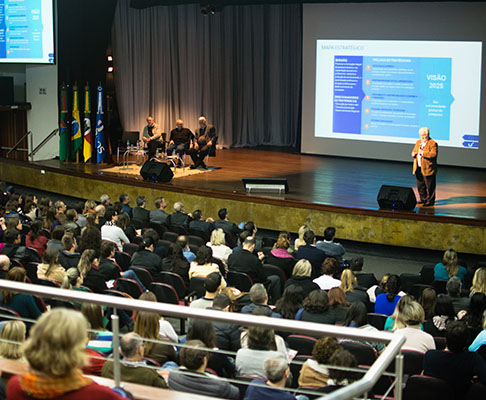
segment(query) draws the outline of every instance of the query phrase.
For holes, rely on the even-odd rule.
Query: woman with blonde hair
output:
[[[434,268],[434,280],[449,280],[451,277],[456,276],[460,279],[464,287],[465,282],[464,279],[467,273],[466,269],[458,264],[458,256],[457,252],[453,249],[448,249],[443,256],[442,262],[438,263]]]
[[[21,346],[25,340],[26,332],[26,326],[24,322],[20,321],[7,321],[3,327],[0,336],[0,356],[7,359],[18,360],[22,358]]]
[[[298,231],[298,237],[294,242],[294,249],[296,253],[298,249],[301,245],[306,245],[306,242],[305,242],[303,237],[305,233],[306,232],[311,230],[311,228],[307,225],[305,224],[300,227]]]
[[[210,241],[205,245],[211,248],[213,253],[213,257],[223,261],[224,264],[227,265],[228,259],[232,252],[231,248],[226,245],[225,233],[221,228],[217,228],[212,231]]]
[[[23,347],[24,356],[30,366],[30,370],[14,377],[9,380],[7,388],[7,400],[54,399],[68,398],[73,400],[80,399],[92,399],[121,400],[120,396],[107,387],[101,386],[89,378],[82,375],[81,368],[87,363],[87,356],[85,351],[87,339],[87,322],[83,315],[77,311],[60,308],[56,308],[46,313],[39,319],[30,332],[30,336]]]
[[[65,275],[65,269],[60,265],[59,260],[59,252],[55,247],[51,247],[46,249],[43,256],[43,263],[37,266],[37,277],[40,279],[45,279],[57,282],[60,286],[63,283]]]
[[[413,296],[407,295],[401,297],[396,306],[393,314],[386,319],[384,327],[384,330],[395,331],[395,330],[405,328],[406,326],[404,319],[403,311],[405,306],[415,300],[414,299]],[[425,319],[425,314],[424,317]]]
[[[308,294],[315,290],[319,289],[318,285],[312,281],[311,277],[312,271],[312,266],[310,262],[305,259],[300,259],[295,265],[293,269],[292,275],[285,283],[285,288],[292,285],[296,285],[302,287],[304,293],[304,297],[307,297]]]
[[[165,338],[175,343],[178,343],[178,336],[174,329],[169,321],[165,320],[162,316],[158,315],[158,337]],[[149,291],[145,291],[139,298],[139,300],[143,300],[147,301],[158,302],[154,293]],[[140,336],[145,337],[141,333]]]
[[[343,290],[349,303],[360,302],[364,303],[366,305],[368,302],[368,296],[366,292],[358,287],[357,279],[353,271],[349,269],[344,269],[341,275],[341,283],[339,287]]]
[[[153,359],[163,366],[167,361],[177,362],[177,355],[173,346],[157,342],[162,339],[160,333],[159,320],[160,318],[158,314],[153,312],[138,311],[135,313],[134,324],[134,332],[144,339],[144,355],[149,358]],[[152,298],[149,294],[150,294],[155,298],[152,292],[145,292],[140,299],[143,300],[148,300]]]
[[[421,325],[424,321],[425,317],[425,313],[421,305],[415,301],[407,302],[403,307],[402,320],[406,327],[395,330],[395,333],[405,336],[406,340],[402,348],[404,350],[413,350],[418,352],[425,353],[429,350],[435,350],[436,346],[433,336],[421,330]]]
[[[472,282],[472,285],[470,291],[470,297],[471,297],[476,293],[481,293],[486,294],[486,268],[480,268],[475,271]]]
[[[94,249],[87,249],[83,251],[83,252],[78,263],[78,269],[84,285],[96,293],[104,293],[104,291],[108,289],[106,285],[104,276],[99,269],[99,257]]]

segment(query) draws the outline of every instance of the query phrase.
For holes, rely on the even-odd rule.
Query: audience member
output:
[[[76,236],[80,235],[81,231],[81,227],[77,224],[78,216],[78,215],[75,209],[70,209],[65,212],[66,217],[66,221],[63,225],[66,231],[70,231],[71,232]]]
[[[338,287],[334,287],[328,291],[329,305],[329,312],[335,317],[336,323],[341,324],[344,320],[348,309],[350,305],[343,290]]]
[[[469,307],[470,301],[469,297],[462,296],[462,285],[461,281],[457,276],[453,276],[453,277],[449,279],[447,283],[446,288],[447,293],[451,299],[454,309],[455,314],[462,310],[467,310]]]
[[[341,387],[348,385],[352,383],[360,378],[361,374],[344,369],[336,369],[329,366],[329,378],[327,387],[323,391],[327,393],[331,392]],[[337,367],[346,368],[357,368],[358,364],[354,355],[348,351],[343,349],[339,349],[329,358],[329,364]]]
[[[314,279],[320,276],[321,274],[322,265],[326,257],[326,255],[323,251],[318,249],[315,245],[316,241],[314,233],[312,230],[307,230],[303,235],[303,240],[305,241],[305,245],[299,245],[296,257],[298,260],[305,259],[309,261],[312,265],[312,271],[311,278]]]
[[[430,376],[441,379],[449,383],[453,389],[455,399],[462,399],[466,396],[474,376],[482,385],[486,384],[486,364],[480,355],[474,352],[466,351],[468,336],[468,331],[466,325],[459,321],[453,321],[446,327],[446,342],[447,346],[446,350],[431,350],[426,353],[424,359],[424,374]]]
[[[70,268],[77,268],[79,261],[80,257],[80,253],[76,251],[76,240],[71,233],[67,233],[63,235],[61,242],[64,250],[60,252],[59,257],[60,264],[67,270]]]
[[[482,322],[483,314],[486,309],[486,296],[482,293],[476,293],[471,296],[469,309],[464,315],[460,315],[461,319],[466,325],[469,334],[470,340],[478,335],[482,329]]]
[[[403,321],[406,328],[396,329],[394,333],[403,335],[406,339],[402,349],[407,350],[412,350],[423,353],[427,352],[429,350],[435,349],[435,344],[433,336],[421,330],[420,324],[424,322],[425,318],[425,314],[421,305],[415,300],[404,305],[403,312]]]
[[[178,370],[172,370],[169,375],[168,384],[170,389],[174,390],[226,399],[238,400],[240,395],[238,388],[221,379],[216,379],[210,376],[205,373],[206,367],[208,363],[210,355],[206,348],[205,344],[199,340],[191,340],[186,342],[186,346],[182,348],[180,356],[181,366]]]
[[[431,324],[433,316],[434,318],[437,299],[437,295],[435,289],[428,287],[422,291],[418,300],[419,304],[423,307],[425,314],[425,321],[426,319],[425,325],[430,322]],[[399,301],[399,305],[404,297],[409,297],[407,296],[403,296]],[[394,310],[396,311],[398,307]]]
[[[173,204],[174,212],[168,216],[166,222],[169,227],[182,227],[186,228],[191,220],[190,216],[184,212],[184,206],[181,202],[177,202]]]
[[[164,210],[167,206],[167,201],[163,198],[160,197],[155,199],[154,204],[155,208],[154,210],[150,210],[149,215],[149,222],[161,225],[165,225],[167,221],[168,213]]]
[[[434,310],[434,314],[431,321],[424,325],[424,330],[433,336],[444,336],[447,324],[456,319],[453,305],[451,300],[449,296],[444,294],[439,294],[437,297],[436,305]]]
[[[306,243],[304,239],[304,236],[305,232],[309,231],[312,229],[307,225],[303,225],[299,227],[298,232],[298,236],[295,240],[294,243],[294,251],[297,252],[299,247],[305,245],[306,245]]]
[[[168,268],[169,272],[173,272],[179,274],[183,279],[187,287],[189,284],[189,278],[188,271],[189,273],[190,264],[184,256],[182,246],[178,243],[172,243],[167,254],[167,256],[163,261],[163,267],[165,271]]]
[[[23,358],[23,354],[21,348],[25,340],[26,336],[26,324],[22,321],[17,321],[13,320],[11,321],[7,321],[3,326],[0,335],[0,357],[5,358],[3,359],[19,360]]]
[[[368,296],[366,292],[363,288],[359,287],[357,279],[355,275],[351,269],[345,269],[341,274],[341,283],[339,287],[343,290],[349,303],[360,302],[366,305],[368,302]]]
[[[476,293],[481,293],[486,295],[486,268],[482,267],[484,268],[478,268],[475,272],[473,277],[472,284],[470,291],[470,297],[471,297]]]
[[[214,221],[214,227],[217,229],[221,229],[225,232],[229,232],[234,235],[238,235],[240,232],[240,230],[235,223],[229,221],[229,214],[227,208],[223,208],[218,211],[218,214],[219,220]]]
[[[318,285],[312,281],[311,277],[312,269],[312,264],[307,260],[303,259],[296,262],[293,270],[292,275],[285,283],[285,288],[286,288],[292,285],[300,286],[303,290],[304,296],[305,298],[311,292],[315,290],[320,289]]]
[[[105,207],[109,205],[111,205],[111,199],[109,195],[107,194],[102,194],[100,197],[100,204],[104,205]]]
[[[214,224],[214,220],[211,218],[207,218],[205,221],[203,217],[202,211],[198,209],[199,210],[195,210],[192,214],[193,219],[189,224],[189,228],[192,229],[207,233],[208,234],[213,231],[215,227]]]
[[[275,307],[275,312],[283,317],[283,318],[292,320],[295,319],[296,314],[300,308],[302,308],[303,301],[305,296],[302,287],[297,285],[292,285],[287,287],[286,287],[281,298],[276,302]]]
[[[129,214],[128,215],[131,219],[132,217],[132,208],[129,206],[130,200],[129,194],[123,193],[119,195],[119,201],[121,204],[122,209],[123,213]]]
[[[466,267],[459,266],[458,261],[458,254],[454,249],[450,249],[444,252],[442,262],[438,263],[434,268],[434,280],[449,280],[450,277],[456,276],[460,279],[462,284],[464,285],[464,279],[467,273]]]
[[[124,243],[130,243],[129,239],[125,233],[122,226],[117,222],[119,217],[116,213],[114,208],[109,207],[105,214],[107,221],[101,228],[101,236],[102,240],[109,240],[115,243],[117,247],[117,250],[122,251]]]
[[[139,222],[143,227],[147,227],[149,223],[149,216],[150,212],[146,208],[146,200],[145,196],[140,195],[136,197],[136,202],[137,206],[136,207],[132,209],[132,219],[135,220],[139,221]]]
[[[40,279],[45,279],[53,281],[61,285],[64,279],[65,275],[65,269],[60,265],[59,260],[59,252],[53,247],[49,247],[45,252],[43,258],[43,263],[37,266],[37,277]]]
[[[41,262],[41,259],[36,251],[34,251],[25,246],[21,246],[21,239],[20,232],[15,229],[8,229],[4,234],[4,238],[5,246],[1,250],[1,254],[8,256],[11,259],[16,259],[22,262]]]
[[[184,256],[189,263],[191,263],[196,259],[196,255],[191,251],[187,237],[185,235],[181,235],[177,237],[176,243],[178,243],[182,249],[183,253]]]
[[[80,237],[78,246],[78,250],[81,254],[85,250],[90,249],[94,250],[98,254],[99,254],[101,243],[101,236],[100,231],[96,228],[87,227],[83,232]]]
[[[399,295],[400,287],[400,278],[396,275],[390,275],[386,283],[384,288],[385,292],[380,294],[376,297],[375,309],[375,313],[383,314],[388,315],[392,315],[396,305],[401,296]]]
[[[369,324],[366,306],[360,302],[353,302],[348,309],[343,325],[346,326],[358,328],[366,331],[373,332],[378,332],[378,329],[373,326]],[[359,341],[372,346],[377,352],[381,352],[384,348],[386,346],[382,343],[366,341]]]
[[[286,279],[290,278],[296,262],[295,258],[289,253],[290,243],[288,238],[284,235],[280,235],[274,247],[266,257],[265,262],[269,264],[278,266],[284,272]]]
[[[158,255],[154,253],[154,246],[155,244],[151,236],[147,235],[144,235],[142,240],[139,245],[138,251],[133,254],[131,260],[131,266],[137,266],[142,267],[146,269],[154,276],[162,270],[162,259]]]
[[[88,335],[90,340],[87,345],[88,348],[107,354],[112,352],[113,333],[106,328],[108,321],[105,317],[103,309],[100,305],[91,303],[83,303],[80,310],[88,322],[90,330]]]
[[[0,279],[5,279],[8,272],[10,268],[11,262],[9,257],[5,255],[0,255]]]
[[[261,379],[256,379],[251,382],[253,385],[249,386],[245,395],[245,400],[296,400],[297,398],[292,394],[284,390],[291,376],[289,365],[287,360],[282,356],[267,358],[264,362],[264,370],[266,379],[263,383]],[[308,398],[304,396],[299,396],[300,400],[303,397]]]
[[[40,317],[41,313],[32,296],[27,294],[17,293],[3,289],[0,292],[0,305],[15,311],[19,314],[21,318],[28,319],[36,319]],[[14,267],[9,270],[5,279],[11,281],[25,283],[26,281],[26,270],[20,267]]]
[[[213,306],[213,301],[219,292],[224,281],[221,276],[218,269],[218,272],[213,272],[207,275],[204,281],[205,295],[202,297],[191,302],[190,307],[199,308],[205,309]]]
[[[230,351],[237,351],[240,347],[240,326],[230,323],[214,321],[213,324],[215,331],[217,340],[217,344],[220,349]],[[226,312],[230,312],[231,299],[224,293],[219,293],[214,299],[212,305],[209,309],[217,310]]]
[[[90,289],[96,293],[104,293],[104,291],[108,289],[106,285],[104,277],[99,268],[99,257],[93,249],[88,249],[83,251],[77,266],[83,281],[83,285]]]
[[[270,316],[279,318],[282,316],[274,312],[272,308],[268,306],[268,294],[266,289],[264,285],[260,283],[254,283],[250,289],[249,294],[251,302],[250,304],[246,305],[241,309],[241,313],[248,314],[252,314],[254,310],[258,307],[263,307],[268,309]]]
[[[43,223],[38,219],[31,224],[31,228],[29,232],[25,238],[25,243],[28,248],[35,249],[39,255],[40,258],[42,258],[47,246],[49,239],[42,234],[42,227]]]
[[[215,371],[218,376],[229,378],[233,378],[235,375],[235,366],[232,358],[218,351],[216,334],[212,322],[199,319],[194,319],[187,335],[187,341],[198,340],[202,341],[208,349],[215,350],[211,352],[207,363],[207,367]]]
[[[62,398],[66,396],[73,399],[89,399],[120,400],[120,396],[107,387],[100,386],[91,379],[81,374],[81,369],[86,362],[85,346],[87,341],[87,322],[81,313],[63,308],[57,308],[44,314],[34,326],[24,347],[24,355],[31,369],[10,379],[8,385],[8,399],[22,400],[46,398],[46,393],[52,398]]]
[[[159,321],[160,317],[157,313],[142,311],[136,311],[134,319],[134,332],[144,339],[146,339],[144,345],[144,356],[154,360],[162,366],[168,362],[176,363],[178,360],[176,352],[173,345],[158,342],[161,341]]]
[[[159,337],[167,339],[174,343],[178,343],[178,337],[175,331],[170,322],[166,320],[161,316],[159,316]],[[157,302],[155,294],[149,291],[145,291],[139,298],[139,300]]]
[[[100,271],[104,277],[104,281],[114,280],[118,279],[121,275],[120,267],[116,264],[115,257],[115,243],[107,240],[102,240],[100,248],[100,254],[99,267]]]
[[[326,364],[328,364],[331,357],[337,350],[342,349],[335,337],[330,337],[326,336],[319,339],[315,344],[312,353],[312,358],[305,361],[300,371],[298,382],[300,387],[323,387],[328,385],[329,375],[329,371]]]
[[[368,289],[373,286],[379,284],[374,274],[372,273],[363,272],[364,261],[363,257],[356,257],[350,261],[350,268],[356,276],[359,286]]]
[[[324,241],[316,241],[316,247],[321,250],[325,252],[326,255],[336,258],[340,265],[343,265],[343,257],[345,253],[345,249],[341,244],[334,241],[336,232],[336,229],[333,227],[327,227],[324,232]]]
[[[144,347],[142,338],[133,331],[124,335],[120,340],[120,351],[123,356],[123,360],[120,364],[120,375],[122,381],[130,382],[144,385],[162,388],[167,388],[167,385],[163,377],[157,373],[154,369],[148,368],[144,360]],[[102,376],[108,378],[113,378],[114,374],[114,361],[108,360],[103,367],[102,372]]]
[[[228,266],[229,270],[248,274],[254,283],[261,283],[265,284],[270,298],[271,304],[275,304],[281,294],[280,277],[273,275],[266,277],[261,260],[264,256],[262,252],[257,256],[253,254],[256,244],[256,240],[250,236],[246,238],[241,251],[232,254],[228,259]]]
[[[332,277],[339,271],[339,265],[336,259],[331,257],[328,257],[323,261],[321,269],[322,275],[312,281],[319,286],[321,290],[328,290],[341,285],[341,281]]]
[[[57,226],[53,231],[51,234],[51,238],[48,242],[47,244],[47,248],[53,247],[53,248],[57,249],[60,254],[63,250],[64,250],[62,244],[61,240],[65,233],[65,230],[63,226]]]
[[[204,245],[199,248],[197,252],[195,261],[191,262],[189,272],[189,280],[193,277],[198,277],[203,278],[210,274],[214,272],[221,273],[220,269],[218,265],[212,262],[212,249],[209,247]],[[226,281],[222,278],[222,287],[226,287]]]
[[[228,260],[231,254],[232,254],[232,250],[226,245],[226,241],[224,232],[221,228],[217,228],[212,231],[211,235],[210,242],[205,244],[212,249],[213,257],[214,257],[222,261],[226,265],[228,264]]]
[[[304,299],[303,306],[296,314],[296,319],[305,321],[329,324],[336,324],[336,315],[330,311],[329,302],[329,298],[327,292],[322,290],[316,290],[312,292]]]
[[[404,306],[414,301],[414,296],[406,295],[401,297],[397,303],[397,305],[394,310],[393,314],[387,318],[385,322],[384,330],[396,331],[394,330],[405,328],[406,326],[404,311]],[[435,306],[434,309],[435,311]]]

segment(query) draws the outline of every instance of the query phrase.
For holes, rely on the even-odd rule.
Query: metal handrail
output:
[[[353,383],[326,395],[327,400],[345,400],[369,392],[394,358],[396,362],[395,370],[397,379],[395,389],[395,399],[401,400],[402,391],[403,357],[399,352],[405,341],[404,336],[386,332],[371,332],[354,328],[300,321],[271,318],[246,314],[224,312],[216,310],[194,308],[183,306],[103,295],[4,280],[0,280],[0,290],[5,290],[67,301],[86,302],[112,307],[115,314],[117,309],[123,309],[152,312],[178,318],[198,318],[241,325],[253,325],[281,331],[300,332],[312,335],[327,335],[356,340],[386,343],[386,347],[364,376],[359,380]],[[118,316],[113,314],[112,328],[113,332],[113,349],[118,348]],[[119,374],[115,374],[115,384],[119,384]],[[115,361],[119,362],[119,357],[115,357]]]
[[[32,134],[33,133],[29,130],[23,135],[7,153],[6,156],[8,159],[9,154],[13,151],[17,150],[17,148],[24,139],[30,134]]]
[[[37,145],[35,149],[33,149],[29,155],[31,157],[31,161],[33,161],[33,158],[36,153],[53,137],[59,132],[59,128],[55,128],[41,143]],[[32,144],[31,149],[33,146]]]

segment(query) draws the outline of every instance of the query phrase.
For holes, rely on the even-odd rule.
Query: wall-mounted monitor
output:
[[[0,63],[33,63],[52,64],[55,62],[54,51],[54,23],[53,0],[0,0]]]

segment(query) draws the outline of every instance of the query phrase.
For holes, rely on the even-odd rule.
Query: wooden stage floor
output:
[[[301,203],[303,207],[327,206],[353,209],[362,212],[380,213],[376,198],[381,185],[407,186],[415,189],[415,179],[411,172],[412,163],[395,162],[308,155],[256,149],[226,149],[217,151],[217,157],[209,159],[209,166],[219,166],[220,169],[201,174],[175,179],[166,184],[159,184],[163,189],[187,192],[225,193],[230,196],[247,196],[241,180],[242,177],[272,177],[287,178],[290,190],[287,194],[252,192],[250,197],[265,199],[275,203]],[[478,169],[440,166],[437,179],[437,199],[435,207],[417,207],[414,211],[397,213],[413,218],[429,220],[451,220],[468,225],[486,225],[486,171]],[[136,177],[120,174],[113,174],[106,171],[107,165],[63,163],[53,160],[35,162],[36,166],[41,166],[90,175],[104,176],[108,179],[142,181],[140,176]]]

